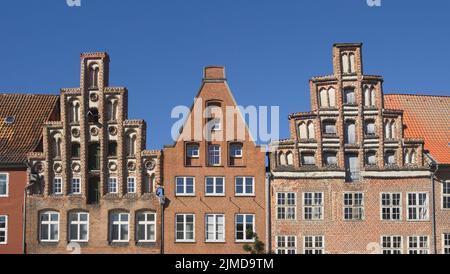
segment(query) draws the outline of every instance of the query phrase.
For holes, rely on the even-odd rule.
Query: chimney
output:
[[[225,67],[221,66],[208,66],[204,68],[204,81],[224,81],[226,80],[225,71]]]

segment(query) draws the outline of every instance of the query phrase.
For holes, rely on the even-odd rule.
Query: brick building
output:
[[[27,211],[26,241],[28,253],[66,253],[71,249],[81,247],[81,253],[160,253],[160,207],[154,191],[156,186],[160,184],[160,151],[144,151],[146,142],[146,123],[142,120],[129,120],[127,112],[128,93],[126,88],[109,86],[109,56],[105,53],[83,53],[81,57],[81,79],[79,88],[62,89],[60,95],[61,120],[46,123],[43,128],[43,152],[28,154],[31,175],[29,196],[26,203]]]
[[[381,76],[363,74],[362,44],[335,44],[333,48],[333,74],[310,79],[311,112],[295,113],[289,116],[290,138],[272,144],[274,151],[270,156],[271,182],[271,243],[273,250],[280,253],[431,253],[435,243],[433,235],[433,190],[430,170],[424,155],[424,136],[410,136],[405,133],[404,112],[396,106],[392,109],[386,106],[383,94],[383,80]]]
[[[44,95],[10,94],[0,94],[0,254],[18,254],[23,252],[23,210],[24,192],[28,181],[27,164],[27,154],[31,151],[42,151],[42,127],[45,122],[59,119],[58,100],[58,96]]]
[[[422,137],[425,141],[425,160],[427,164],[431,166],[431,170],[433,174],[434,195],[435,197],[433,205],[435,209],[435,222],[433,235],[436,239],[435,253],[441,253],[450,254],[450,96],[426,96],[393,94],[391,95],[385,95],[385,105],[389,108],[398,108],[404,110],[405,135],[410,138],[415,138]]]
[[[165,253],[201,253],[210,254],[233,253],[244,253],[243,245],[254,240],[246,234],[247,230],[252,230],[264,241],[266,234],[266,219],[265,212],[266,206],[265,153],[253,140],[245,124],[242,114],[236,108],[237,104],[228,86],[223,67],[207,67],[204,71],[204,79],[185,123],[175,143],[164,148],[164,181],[167,199],[164,222],[165,226],[164,247]]]

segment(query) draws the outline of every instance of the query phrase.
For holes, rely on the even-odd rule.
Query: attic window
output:
[[[15,117],[13,116],[7,116],[5,119],[5,123],[8,124],[13,124],[15,121]]]

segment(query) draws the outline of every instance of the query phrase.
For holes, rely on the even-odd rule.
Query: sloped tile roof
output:
[[[51,95],[14,94],[13,94],[0,94],[0,164],[24,164],[27,158],[27,153],[32,152],[36,149],[40,142],[43,130],[43,124],[49,120],[59,101],[59,96]],[[9,125],[6,121],[6,117],[13,117],[14,122]]]
[[[450,164],[450,96],[430,96],[418,95],[396,94],[389,94],[384,96],[385,102],[385,108],[394,109],[399,109],[404,110],[404,124],[406,125],[405,134],[405,138],[423,138],[425,142],[425,149],[429,151],[431,155],[438,163],[445,164]]]

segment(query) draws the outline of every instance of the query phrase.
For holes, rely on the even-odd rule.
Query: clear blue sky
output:
[[[309,110],[309,95],[308,80],[313,76],[331,73],[331,47],[334,42],[363,42],[365,73],[384,75],[386,93],[418,93],[440,95],[450,95],[450,0],[382,0],[382,8],[369,8],[364,0],[161,0],[82,0],[81,8],[69,8],[64,0],[13,0],[0,3],[0,51],[2,55],[0,62],[0,92],[58,93],[60,88],[79,86],[79,53],[85,51],[107,51],[111,56],[110,85],[129,87],[129,116],[133,119],[145,119],[148,124],[148,148],[158,148],[171,143],[170,131],[173,121],[169,115],[175,105],[190,105],[200,86],[203,67],[210,64],[226,66],[229,83],[239,105],[279,105],[281,109],[281,138],[288,137],[287,115],[293,112]]]

